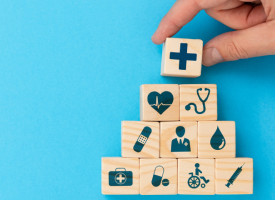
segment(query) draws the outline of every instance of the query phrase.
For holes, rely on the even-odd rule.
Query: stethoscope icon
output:
[[[199,91],[202,91],[202,88],[198,88],[200,89],[197,89],[197,94],[200,101],[201,101],[203,105],[203,109],[200,113],[197,109],[197,105],[194,103],[189,103],[189,104],[185,106],[185,108],[188,112],[190,110],[192,105],[193,105],[196,113],[199,114],[203,114],[206,110],[205,102],[207,101],[210,94],[210,89],[206,88],[205,87],[205,91],[208,91],[207,97],[203,100],[200,96]]]

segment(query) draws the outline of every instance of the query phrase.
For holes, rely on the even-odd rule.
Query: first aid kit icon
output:
[[[109,174],[109,185],[112,186],[131,186],[133,183],[133,175],[132,171],[126,171],[126,169],[124,168],[116,168],[115,171],[110,171]]]

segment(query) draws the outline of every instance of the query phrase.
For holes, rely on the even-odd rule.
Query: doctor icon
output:
[[[189,139],[185,138],[181,138],[184,136],[185,132],[185,128],[181,126],[178,126],[176,129],[176,133],[178,137],[178,138],[173,139],[171,145],[171,152],[190,152],[191,150],[190,143]]]

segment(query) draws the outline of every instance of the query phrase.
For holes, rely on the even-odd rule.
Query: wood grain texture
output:
[[[217,86],[214,84],[186,84],[184,85],[180,85],[180,121],[200,121],[217,120]],[[198,113],[203,111],[203,105],[199,98],[197,94],[197,89],[199,89],[202,88],[202,90],[198,92],[203,100],[207,97],[208,91],[205,91],[205,87],[206,88],[210,89],[210,94],[207,101],[205,102],[206,108],[205,112],[201,114],[196,114],[195,110],[193,105],[190,110],[186,110],[186,106],[191,103],[196,103]]]
[[[198,145],[198,141],[197,122],[161,122],[160,125],[160,157],[173,158],[174,158],[198,157],[197,151]],[[171,152],[171,144],[173,139],[175,139],[175,138],[179,139],[184,140],[184,138],[188,139],[190,142],[191,151],[189,152]],[[179,126],[183,126],[185,129],[185,133],[183,137],[179,138],[176,133],[176,128]]]
[[[178,159],[178,193],[181,194],[205,195],[214,195],[215,193],[215,176],[214,178],[215,167],[214,163],[215,163],[214,159],[201,159],[195,158],[197,159]],[[200,186],[196,188],[192,188],[188,186],[188,181],[191,176],[189,173],[193,173],[194,177],[196,175],[195,172],[196,167],[195,166],[196,163],[200,164],[199,169],[203,172],[199,175],[205,177],[205,179],[210,181],[206,184],[201,178],[200,181]],[[201,184],[205,184],[204,188],[201,187]]]
[[[132,157],[155,158],[159,158],[159,122],[148,122],[128,121],[123,121],[122,124],[122,157]],[[146,126],[150,127],[152,131],[147,141],[140,152],[136,152],[133,148],[136,142],[142,131]]]
[[[201,75],[202,61],[202,59],[203,41],[198,39],[192,39],[172,38],[167,38],[163,45],[162,55],[161,74],[162,76],[166,76],[187,77],[197,77]],[[187,53],[193,53],[197,54],[197,60],[195,61],[187,61],[186,66],[186,70],[179,70],[179,60],[170,59],[170,53],[173,52],[180,52],[180,44],[183,43],[187,43],[188,47],[187,49]]]
[[[216,184],[215,188],[216,194],[253,194],[253,159],[251,158],[229,158],[225,159],[216,159],[215,164],[215,180]],[[228,184],[228,181],[238,168],[242,166],[243,165],[241,173],[239,174],[233,183],[228,187],[225,185]]]
[[[198,124],[198,157],[201,158],[226,158],[235,157],[236,155],[236,147],[235,126],[235,122],[233,121],[199,121]],[[218,126],[220,130],[225,139],[226,144],[225,145],[221,150],[216,150],[211,147],[210,141],[217,129]]]
[[[139,194],[139,189],[140,181],[139,176],[140,178],[140,170],[139,159],[137,158],[129,158],[109,157],[105,157],[103,158],[102,159],[102,194],[109,195],[115,194],[119,195],[124,194]],[[133,184],[130,186],[110,186],[109,183],[109,172],[114,170],[115,172],[116,168],[124,168],[128,171],[132,171],[133,175]]]
[[[179,121],[179,85],[175,84],[152,84],[148,85],[141,85],[140,90],[140,119],[143,121]],[[154,109],[150,106],[147,99],[149,94],[154,91],[155,91],[159,93],[160,94],[166,91],[170,92],[173,96],[173,102],[170,107],[161,114],[160,114]]]
[[[177,194],[177,159],[140,159],[140,194],[143,195],[160,195]],[[167,186],[162,185],[162,183],[157,187],[153,186],[151,182],[153,177],[154,171],[157,166],[161,166],[164,168],[163,179],[168,179],[169,181],[169,185]]]

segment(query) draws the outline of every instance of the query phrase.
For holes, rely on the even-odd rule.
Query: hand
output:
[[[255,1],[251,0],[178,0],[162,20],[160,23],[158,28],[152,37],[152,41],[156,44],[160,44],[164,42],[166,38],[172,36],[179,31],[182,27],[193,19],[201,10],[205,9],[206,13],[222,23],[238,31],[236,31],[225,33],[216,37],[205,44],[203,54],[203,64],[206,66],[210,66],[222,62],[267,55],[275,55],[275,0],[259,0]]]

